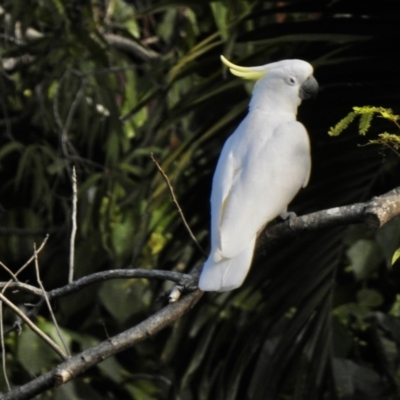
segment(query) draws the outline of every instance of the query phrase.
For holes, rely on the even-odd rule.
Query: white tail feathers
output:
[[[203,291],[229,291],[241,286],[249,271],[254,251],[255,239],[250,242],[248,247],[233,258],[223,258],[221,261],[215,262],[211,253],[203,267],[198,286]]]

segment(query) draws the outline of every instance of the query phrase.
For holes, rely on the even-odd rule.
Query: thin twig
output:
[[[68,357],[58,345],[47,335],[38,328],[36,326],[23,312],[10,301],[0,292],[0,299],[20,317],[31,329],[35,333],[41,338],[65,361]]]
[[[72,189],[73,193],[72,200],[72,228],[70,240],[70,257],[69,268],[68,283],[71,283],[73,281],[74,271],[74,266],[75,244],[75,240],[77,229],[77,185],[76,170],[74,165],[72,171]]]
[[[32,255],[24,265],[14,274],[11,275],[16,278],[34,259],[36,255]],[[41,245],[37,250],[36,254],[39,254],[44,247],[49,237],[49,235],[46,235]],[[13,281],[14,280],[9,280],[5,285],[2,290],[1,293],[4,294],[6,290]]]
[[[3,374],[7,387],[10,392],[11,388],[8,378],[6,368],[6,355],[4,337],[3,313],[3,304],[1,300],[0,302],[0,336],[2,355],[2,366]]]
[[[2,269],[5,269],[12,277],[15,281],[19,281],[18,280],[16,276],[5,264],[0,261],[0,266],[4,268]]]
[[[195,242],[199,250],[205,255],[207,255],[198,242],[196,238],[190,228],[186,220],[182,210],[178,202],[174,193],[174,190],[170,182],[168,177],[160,165],[156,160],[152,152],[150,155],[153,162],[162,175],[169,189],[172,199],[176,206],[183,222],[185,227],[193,241]]]
[[[192,308],[199,300],[204,292],[197,290],[183,297],[179,302],[168,305],[155,313],[137,325],[87,349],[65,361],[52,370],[36,378],[24,385],[2,396],[2,400],[20,400],[32,398],[46,390],[66,383],[89,368],[114,355],[128,348],[141,341],[148,339],[177,320]]]
[[[3,375],[5,379],[6,384],[9,391],[11,390],[11,386],[10,386],[7,374],[6,365],[6,354],[4,338],[4,334],[3,313],[3,303],[4,302],[0,301],[0,339],[2,354],[2,365]],[[0,265],[11,275],[15,282],[18,282],[18,278],[16,276],[4,263],[0,262]]]
[[[33,254],[28,261],[14,274],[10,271],[11,276],[15,279],[15,283],[12,279],[7,282],[4,286],[1,291],[1,292],[2,297],[8,287],[14,283],[15,284],[16,284],[24,286],[29,286],[19,282],[17,278],[18,274],[22,272],[34,259],[35,256]],[[47,234],[37,252],[36,250],[36,254],[38,254],[44,247],[49,237]],[[2,354],[3,358],[3,363],[5,363],[5,353],[4,349]],[[7,334],[16,329],[12,328],[7,330]],[[1,337],[3,338],[3,333],[2,331]],[[3,321],[1,318],[1,323],[2,325]],[[3,324],[1,328],[3,332]],[[5,270],[9,271],[8,268]],[[1,308],[2,306],[2,301],[1,303]]]
[[[13,280],[10,284],[10,282],[0,282],[0,289],[5,287],[6,286],[10,289],[14,289],[14,291],[23,291],[32,295],[42,297],[42,293],[41,289],[31,285],[19,281],[15,282]]]
[[[43,296],[45,300],[52,319],[58,335],[63,345],[67,355],[70,357],[71,355],[67,346],[64,339],[56,319],[46,292],[44,288],[43,284],[40,278],[40,274],[38,258],[36,249],[36,245],[34,242],[33,249],[34,249],[35,267],[37,279],[37,281],[42,291]]]
[[[122,269],[118,270],[113,270],[98,272],[81,278],[76,280],[71,283],[59,288],[57,288],[47,292],[48,299],[51,300],[75,293],[92,284],[112,279],[119,279],[136,278],[168,280],[179,284],[190,279],[190,275],[172,271],[141,269]],[[3,285],[19,288],[31,292],[32,294],[41,296],[42,294],[40,289],[36,289],[20,282],[17,283],[11,282],[6,283],[0,283],[0,287]],[[26,314],[30,318],[36,316],[45,302],[43,298]],[[8,329],[5,333],[6,335],[20,327],[15,323],[14,326]]]
[[[15,274],[17,276],[35,259],[35,255],[32,255],[27,261]],[[40,254],[46,244],[48,239],[49,239],[49,235],[47,234],[43,240],[43,241],[37,250],[36,254]]]

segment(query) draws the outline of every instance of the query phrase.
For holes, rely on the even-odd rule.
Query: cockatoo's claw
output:
[[[280,216],[284,221],[285,219],[285,221],[289,219],[289,221],[296,217],[297,217],[296,213],[291,211],[289,212],[286,211],[282,213],[281,212]]]
[[[297,217],[296,213],[291,211],[289,212],[284,212],[280,214],[280,217],[285,221],[289,220],[289,226],[294,232],[294,229],[292,225],[293,219]]]
[[[178,301],[182,294],[188,292],[190,292],[198,288],[197,283],[198,279],[198,275],[195,275],[185,274],[179,283],[173,287],[168,296],[169,303],[172,303]]]

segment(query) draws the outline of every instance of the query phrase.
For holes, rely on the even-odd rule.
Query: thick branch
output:
[[[394,191],[387,193],[387,195],[373,199],[368,205],[365,209],[364,218],[365,216],[365,221],[370,228],[378,229],[391,220],[391,219],[400,214],[400,194],[396,193],[391,193]]]
[[[5,394],[0,398],[3,400],[16,400],[29,399],[36,395],[41,393],[50,388],[62,385],[81,373],[109,357],[130,347],[136,343],[154,335],[167,326],[178,319],[195,305],[202,295],[202,291],[196,290],[183,297],[180,301],[170,304],[154,314],[144,321],[136,326],[92,347],[72,357],[54,369],[24,385]]]
[[[400,215],[400,187],[393,190],[368,202],[333,208],[316,212],[306,215],[292,218],[282,223],[267,227],[264,233],[261,245],[265,243],[265,239],[270,240],[275,240],[290,236],[294,236],[306,231],[312,231],[330,227],[360,223],[365,223],[370,229],[378,229],[395,217]]]

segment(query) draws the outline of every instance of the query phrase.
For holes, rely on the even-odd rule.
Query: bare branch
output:
[[[63,359],[67,359],[67,356],[52,339],[43,332],[38,328],[36,326],[23,312],[10,301],[0,292],[0,299],[20,317],[31,329],[35,333],[41,338]]]
[[[172,271],[153,270],[141,269],[125,269],[121,270],[112,270],[95,273],[76,280],[71,283],[59,288],[47,292],[47,296],[49,300],[66,296],[66,295],[77,292],[92,284],[112,279],[142,278],[149,279],[153,279],[168,280],[179,284],[183,286],[187,286],[186,282],[190,282],[193,281],[193,277],[188,274],[184,274]],[[13,287],[21,289],[38,296],[42,296],[43,294],[41,290],[32,286],[18,282],[19,283],[11,282],[0,283],[0,287]],[[42,298],[26,315],[30,318],[36,316],[45,302]],[[5,333],[5,335],[19,328],[21,324],[14,324],[14,326],[8,329]]]
[[[119,270],[112,270],[99,272],[80,278],[65,286],[49,291],[48,294],[49,299],[59,298],[72,293],[80,291],[83,288],[92,284],[107,280],[114,279],[139,278],[168,280],[179,283],[188,275],[172,271],[153,270],[141,269],[123,269]]]
[[[12,289],[21,290],[29,294],[31,294],[37,296],[41,296],[43,295],[42,290],[34,286],[20,282],[16,282],[10,281],[8,282],[0,282],[0,289],[4,288],[4,287]]]
[[[400,215],[400,188],[397,188],[381,196],[373,198],[371,201],[364,203],[357,203],[352,205],[337,207],[312,213],[310,214],[292,218],[282,223],[267,227],[264,232],[258,246],[262,246],[266,240],[271,241],[297,235],[302,232],[313,231],[325,228],[361,223],[365,223],[370,229],[378,229],[395,217]]]
[[[24,265],[18,269],[16,273],[12,275],[14,279],[32,262],[35,258],[35,255],[32,255]],[[44,247],[47,242],[49,235],[46,235],[41,245],[37,251],[36,250],[36,254],[39,254]],[[0,292],[3,294],[4,294],[7,288],[11,285],[13,281],[11,280],[4,284],[2,291]]]
[[[54,369],[22,386],[7,393],[2,396],[2,400],[18,400],[29,399],[36,395],[41,393],[50,388],[66,383],[89,368],[99,363],[107,358],[132,346],[136,343],[146,339],[154,335],[179,318],[193,307],[201,297],[203,293],[199,289],[182,297],[180,301],[168,305],[145,320],[136,326],[94,346],[72,357]]]
[[[70,353],[68,348],[66,344],[54,314],[49,300],[46,292],[42,283],[40,276],[39,264],[38,259],[36,248],[36,244],[34,243],[33,249],[34,247],[35,269],[36,271],[37,281],[42,291],[43,296],[45,300],[49,311],[53,322],[60,340],[63,345],[67,355],[70,357]]]
[[[366,224],[373,229],[377,229],[381,227],[389,221],[396,216],[400,214],[400,194],[391,194],[376,198],[371,201],[365,209],[364,216]]]
[[[31,398],[51,387],[65,383],[92,366],[146,338],[155,334],[166,326],[180,317],[192,307],[201,298],[202,292],[197,289],[182,297],[179,301],[170,304],[145,320],[140,324],[70,358],[57,368],[19,388],[3,395],[2,400],[15,400]],[[391,219],[400,214],[400,188],[399,188],[369,202],[334,208],[291,219],[291,220],[268,227],[265,231],[262,238],[263,242],[289,237],[300,233],[324,228],[357,223],[364,223],[373,228],[380,227]],[[199,268],[191,274],[182,274],[175,272],[137,269],[100,272],[77,280],[63,287],[48,292],[48,299],[64,296],[81,289],[93,283],[108,279],[125,278],[130,277],[164,279],[172,280],[183,287],[189,282],[193,281],[193,275],[198,274]],[[21,283],[15,282],[12,286],[18,287]]]
[[[0,266],[4,269],[5,269],[8,274],[12,276],[11,277],[15,280],[13,281],[18,281],[18,278],[16,276],[4,263],[0,262]]]
[[[0,302],[0,337],[2,357],[2,368],[3,374],[6,384],[7,387],[10,392],[11,388],[11,387],[8,379],[6,367],[6,352],[4,339],[4,335],[3,314],[3,304],[1,300]]]
[[[76,170],[74,165],[72,171],[72,193],[73,191],[72,200],[72,213],[71,217],[72,221],[72,228],[70,240],[70,255],[69,270],[68,281],[70,284],[73,280],[74,272],[74,266],[75,244],[75,240],[77,228],[77,185]]]

